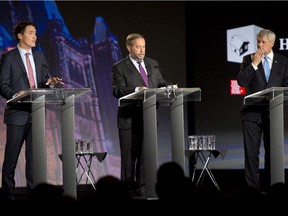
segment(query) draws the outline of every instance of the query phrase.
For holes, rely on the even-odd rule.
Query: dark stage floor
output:
[[[233,192],[244,187],[245,187],[244,174],[244,170],[221,170],[215,169],[217,170],[211,170],[214,177],[219,187],[221,193],[225,194],[226,193],[228,194]],[[209,191],[213,192],[218,191],[217,187],[215,186],[207,172],[204,172],[204,177],[202,182],[199,182],[198,187],[205,190],[205,191]],[[77,199],[81,199],[94,193],[95,192],[94,188],[90,185],[78,185],[77,188]],[[26,188],[16,188],[16,199],[21,200],[25,200],[26,198]],[[197,170],[195,175],[196,179],[198,178],[200,174],[200,170]],[[288,177],[288,172],[286,169],[285,174],[285,179],[287,179]],[[63,186],[58,186],[60,191],[62,187]],[[261,178],[262,173],[262,169],[260,175]]]

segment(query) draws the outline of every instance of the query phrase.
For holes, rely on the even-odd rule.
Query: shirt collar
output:
[[[25,50],[18,45],[17,46],[17,47],[21,55],[25,56],[25,55],[27,52],[31,54],[32,56],[32,50],[30,49],[29,51]]]
[[[136,64],[140,61],[142,62],[140,63],[144,62],[144,60],[140,60],[138,61],[132,58],[130,54],[129,56],[130,60],[135,64]]]
[[[267,55],[268,59],[272,60],[274,56],[273,50],[271,50],[271,52]]]

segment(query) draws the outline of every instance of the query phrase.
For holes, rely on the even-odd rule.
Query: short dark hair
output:
[[[20,39],[18,37],[19,32],[20,34],[24,34],[24,32],[27,26],[34,26],[36,29],[36,25],[32,22],[28,21],[21,21],[17,23],[14,29],[14,36],[18,43]]]

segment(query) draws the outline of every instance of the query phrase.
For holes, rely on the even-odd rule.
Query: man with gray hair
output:
[[[245,179],[248,186],[264,191],[270,187],[270,133],[269,110],[269,104],[267,100],[265,105],[256,105],[243,105],[241,112],[244,144],[245,164]],[[246,88],[246,94],[248,95],[272,87],[288,87],[288,58],[273,51],[273,47],[275,42],[276,36],[274,32],[268,29],[262,29],[257,35],[257,43],[258,49],[255,53],[244,56],[237,79],[239,86]],[[260,185],[259,168],[259,157],[262,137],[263,139],[265,154],[264,171],[263,180]]]
[[[131,196],[146,196],[144,168],[143,133],[143,105],[141,100],[136,102],[138,106],[130,106],[118,107],[118,112],[117,119],[121,157],[121,180],[127,184],[129,188]],[[146,57],[146,45],[144,37],[140,34],[136,33],[131,33],[126,38],[126,47],[129,53],[126,58],[114,64],[112,70],[112,89],[114,97],[118,99],[134,92],[150,88],[166,87],[168,85],[162,76],[158,62],[158,61],[148,57]]]

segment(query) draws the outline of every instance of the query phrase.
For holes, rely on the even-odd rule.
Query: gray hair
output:
[[[133,41],[139,38],[143,38],[144,40],[144,38],[141,34],[135,33],[131,33],[133,34],[129,34],[126,38],[126,45],[128,46],[132,46],[133,45]]]
[[[274,32],[268,29],[262,29],[257,35],[257,40],[258,40],[266,36],[270,42],[274,43],[276,39],[276,36]]]

